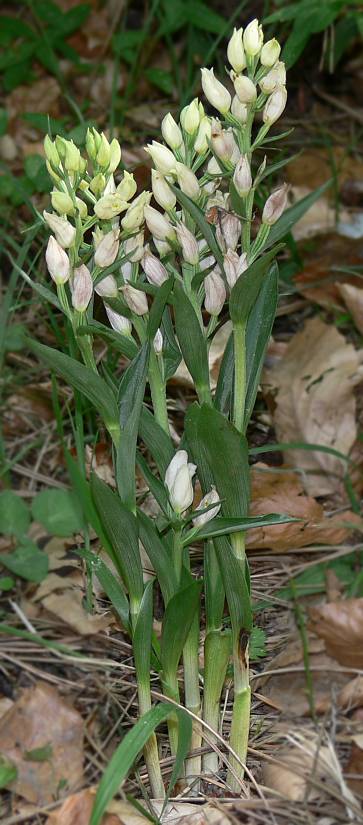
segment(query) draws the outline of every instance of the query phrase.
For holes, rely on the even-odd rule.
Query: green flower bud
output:
[[[110,158],[108,168],[108,172],[112,173],[116,170],[120,162],[121,158],[121,148],[118,141],[115,137],[111,142],[110,147]]]
[[[95,196],[98,198],[101,196],[104,191],[106,185],[106,181],[105,177],[102,173],[98,173],[95,177],[93,177],[89,185],[89,187]]]
[[[51,194],[51,202],[54,209],[60,214],[75,215],[75,210],[73,202],[69,194],[65,192],[57,190],[53,190]]]
[[[104,133],[102,133],[101,138],[101,142],[97,152],[97,156],[96,159],[98,164],[106,169],[109,166],[111,155],[110,145]]]

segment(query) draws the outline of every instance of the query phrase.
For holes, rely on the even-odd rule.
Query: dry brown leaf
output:
[[[83,720],[79,713],[61,696],[56,688],[44,683],[39,683],[29,688],[25,689],[20,697],[0,720],[0,752],[16,765],[18,773],[17,779],[12,783],[12,790],[29,801],[41,805],[50,803],[58,796],[60,783],[65,781],[67,790],[74,788],[83,781]],[[48,761],[34,761],[29,758],[29,752],[42,748],[48,745],[52,748]]]
[[[268,548],[277,552],[289,551],[294,547],[302,547],[313,543],[332,544],[339,544],[347,538],[350,530],[344,526],[344,521],[361,523],[356,514],[349,512],[330,517],[325,516],[323,508],[315,499],[305,494],[299,474],[288,471],[275,470],[262,463],[257,463],[252,469],[252,492],[251,515],[263,515],[267,513],[284,513],[302,521],[250,530],[247,535],[247,548],[252,549]]]
[[[323,323],[320,318],[316,317],[307,321],[303,329],[293,336],[282,359],[263,375],[264,390],[276,393],[276,405],[274,420],[278,441],[312,443],[336,449],[346,455],[352,447],[356,438],[356,404],[353,389],[360,380],[358,355],[353,346],[347,342],[334,326]],[[291,450],[285,455],[288,462],[305,472],[303,479],[305,488],[309,494],[319,496],[332,493],[339,489],[345,470],[344,462],[328,453],[299,450]]]
[[[324,604],[310,608],[309,614],[313,631],[324,640],[328,654],[337,660],[340,664],[357,668],[363,667],[363,598],[353,598]]]
[[[46,825],[89,825],[96,792],[94,788],[89,788],[70,796],[63,802],[61,806],[51,813],[46,821]],[[146,817],[142,816],[128,801],[116,801],[110,803],[107,809],[108,812],[102,818],[101,825],[145,825],[147,821]]]
[[[354,285],[344,283],[338,286],[339,291],[348,309],[351,314],[356,327],[363,335],[363,288],[354,286]]]
[[[211,378],[211,388],[215,389],[217,382],[220,366],[225,349],[232,330],[232,323],[228,320],[218,331],[214,337],[208,354],[210,376]],[[189,386],[194,386],[194,383],[184,361],[182,361],[171,380],[174,382]]]
[[[92,635],[104,630],[114,621],[113,616],[109,613],[105,615],[90,614],[86,612],[83,603],[83,594],[81,590],[75,589],[69,589],[62,593],[57,593],[53,592],[42,601],[42,605],[48,610],[74,629],[78,633],[82,635]]]
[[[347,779],[347,783],[354,793],[362,797],[363,799],[363,748],[353,742],[349,760],[346,766],[345,771],[346,774],[356,774],[358,777],[350,776]]]

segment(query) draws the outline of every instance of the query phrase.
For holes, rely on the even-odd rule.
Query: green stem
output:
[[[166,387],[162,377],[157,357],[153,349],[150,356],[149,371],[149,379],[150,389],[154,411],[156,421],[169,436],[170,434],[166,397]]]
[[[204,646],[204,685],[203,708],[203,720],[218,734],[220,716],[220,701],[225,679],[230,655],[231,646],[230,631],[224,632],[216,630],[206,634]],[[202,756],[203,775],[217,775],[219,766],[218,761],[218,754],[213,749]],[[209,733],[208,737],[213,744],[218,739]]]
[[[236,428],[242,433],[244,429],[244,416],[245,406],[246,384],[246,323],[235,324],[233,329],[234,341],[235,364],[234,377],[234,403],[233,422]]]
[[[162,683],[163,692],[165,696],[180,704],[180,698],[177,674],[166,674],[165,678],[163,678]],[[169,717],[167,722],[170,747],[172,756],[176,755],[178,744],[178,719],[176,714]]]
[[[160,765],[156,734],[154,732],[143,748],[143,752],[151,788],[152,797],[156,799],[163,799],[165,796],[165,790]],[[139,713],[140,719],[152,707],[150,685],[138,684],[138,695]]]
[[[201,701],[199,681],[199,614],[197,613],[194,618],[190,631],[183,650],[184,683],[185,701],[185,707],[197,716],[201,717]],[[193,784],[193,794],[199,790],[199,783],[197,780],[201,773],[201,754],[197,754],[186,759],[186,776],[188,784]],[[202,735],[200,726],[193,721],[193,728],[191,742],[191,750],[197,750],[201,748]]]

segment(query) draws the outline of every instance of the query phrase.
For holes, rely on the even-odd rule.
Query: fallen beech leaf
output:
[[[350,757],[345,769],[345,774],[357,774],[357,778],[350,776],[347,779],[347,783],[353,792],[363,797],[363,748],[354,742],[353,741]]]
[[[293,336],[289,343],[283,358],[264,374],[263,382],[265,390],[276,392],[276,405],[274,420],[278,441],[312,443],[333,448],[347,455],[356,440],[356,404],[353,389],[360,380],[358,355],[353,346],[347,342],[334,326],[329,326],[316,317],[307,321],[303,329]],[[303,479],[305,488],[310,495],[323,495],[332,493],[340,488],[345,469],[344,461],[326,453],[291,449],[285,456],[288,462],[305,472]]]
[[[89,788],[70,796],[63,802],[61,806],[51,813],[46,821],[46,825],[89,825],[90,819],[95,798],[95,789]],[[137,811],[133,805],[126,801],[115,801],[110,803],[107,809],[108,812],[102,818],[101,825],[146,825],[147,818]]]
[[[356,327],[363,335],[363,288],[344,283],[338,286],[339,291],[347,307],[353,318]]]
[[[337,660],[340,664],[357,668],[363,667],[363,598],[353,598],[324,604],[310,608],[309,614],[313,631],[324,640],[328,654]]]
[[[251,477],[252,483],[252,492],[251,515],[262,515],[268,512],[285,513],[302,521],[267,527],[255,528],[247,533],[247,548],[252,549],[268,548],[277,552],[289,551],[293,547],[302,547],[313,543],[330,544],[340,544],[349,534],[349,529],[344,526],[344,522],[352,523],[361,521],[357,515],[351,512],[340,513],[338,516],[326,517],[322,506],[313,498],[304,493],[300,475],[290,471],[274,470],[262,463],[257,463],[252,469]]]
[[[31,802],[42,805],[52,802],[60,791],[60,783],[65,783],[67,790],[71,789],[81,783],[83,778],[83,721],[80,715],[59,693],[56,688],[44,683],[39,683],[32,687],[25,689],[20,697],[14,704],[0,719],[0,752],[16,766],[18,775],[12,786],[13,791]],[[43,760],[30,759],[31,754],[45,748],[46,745],[51,756]]]
[[[331,205],[327,197],[323,196],[317,199],[298,222],[294,226],[292,233],[296,240],[300,240],[316,236],[317,235],[330,232],[334,230],[336,226],[336,211],[334,205]],[[293,186],[290,190],[290,199],[294,204],[309,195],[313,191],[309,187],[305,186]],[[342,213],[342,221],[349,224],[350,216],[348,210],[344,209]]]
[[[57,593],[53,592],[42,601],[42,605],[48,610],[74,629],[78,633],[82,635],[90,635],[95,634],[105,629],[114,621],[113,616],[109,613],[105,615],[90,614],[86,612],[83,603],[83,594],[81,590],[75,589],[69,589],[62,593]]]
[[[363,676],[358,676],[351,680],[348,684],[343,687],[338,696],[337,702],[340,707],[350,709],[357,707],[361,707],[363,704]],[[363,748],[363,741],[362,746]]]

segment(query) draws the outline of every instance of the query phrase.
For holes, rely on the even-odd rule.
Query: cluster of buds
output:
[[[172,459],[166,471],[164,482],[167,490],[170,503],[173,510],[179,517],[192,505],[194,497],[193,478],[197,469],[195,464],[189,462],[186,450],[178,450]],[[193,526],[199,528],[218,515],[221,505],[218,493],[214,486],[201,500],[196,508],[197,511],[201,511],[200,515],[193,517]]]

